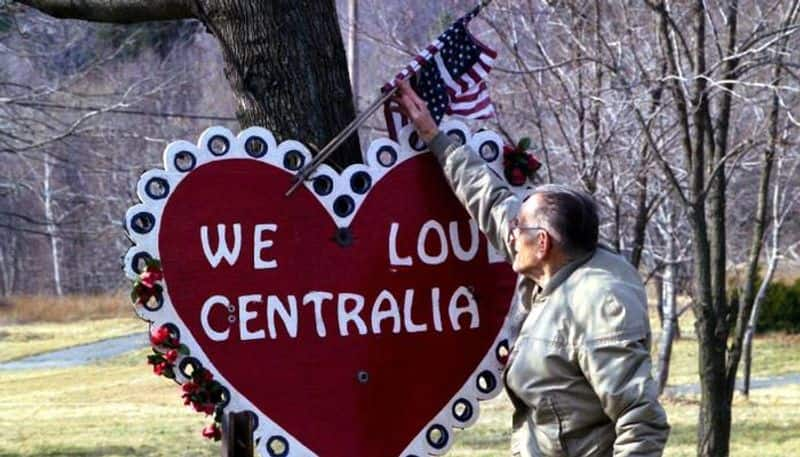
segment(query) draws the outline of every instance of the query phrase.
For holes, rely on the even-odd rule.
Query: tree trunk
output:
[[[754,298],[742,344],[744,355],[743,395],[748,396],[750,384],[752,357],[752,344],[760,311],[761,305],[764,299],[770,282],[771,282],[775,272],[779,258],[778,248],[780,241],[780,236],[785,214],[781,216],[781,188],[780,181],[776,179],[774,189],[772,209],[772,239],[771,246],[767,252],[768,262],[768,266],[767,271]],[[780,174],[780,161],[778,167],[778,174]]]
[[[677,250],[674,238],[670,238],[669,245],[669,262],[664,271],[662,291],[663,311],[662,330],[659,345],[659,349],[657,362],[658,370],[657,380],[658,384],[659,394],[661,394],[666,386],[668,379],[672,348],[677,326],[676,286],[677,270],[677,264],[673,261],[676,256]]]
[[[223,52],[226,76],[232,87],[237,103],[237,116],[242,128],[256,125],[265,127],[273,131],[279,139],[293,138],[320,150],[356,116],[347,71],[345,54],[335,6],[333,0],[299,0],[290,2],[273,0],[198,0],[200,18],[219,41]],[[342,167],[362,160],[358,138],[354,133],[335,153],[331,162]]]
[[[54,289],[57,296],[63,296],[63,291],[61,281],[60,260],[59,247],[60,241],[57,230],[53,208],[52,189],[52,167],[50,155],[44,155],[44,162],[43,187],[43,200],[45,213],[46,229],[50,243]]]
[[[767,287],[772,279],[776,268],[778,256],[777,255],[777,250],[773,248],[773,252],[771,256],[767,272],[760,286],[757,294],[755,298],[745,334],[743,340],[744,362],[744,367],[742,393],[746,396],[749,396],[752,360],[752,346],[761,305],[766,294]]]
[[[664,307],[663,284],[664,280],[662,276],[657,274],[653,276],[653,282],[655,291],[656,301],[656,308],[659,321],[659,327],[663,328],[664,322]]]
[[[348,30],[348,44],[347,48],[348,66],[348,70],[350,75],[352,95],[356,107],[358,106],[359,96],[359,92],[358,87],[359,83],[358,66],[359,57],[358,42],[358,0],[348,0],[348,15],[350,24]]]
[[[255,125],[271,129],[278,139],[295,139],[320,150],[356,116],[347,70],[347,64],[334,0],[152,0],[148,2],[88,0],[77,2],[62,0],[19,0],[24,3],[56,17],[81,19],[100,22],[127,23],[196,18],[201,20],[220,43],[224,61],[224,70],[237,102],[237,117],[243,129]],[[338,149],[330,159],[330,163],[342,167],[362,160],[358,138],[354,133]]]

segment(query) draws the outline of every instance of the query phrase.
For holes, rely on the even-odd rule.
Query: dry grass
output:
[[[47,296],[18,296],[6,298],[4,306],[0,306],[0,362],[128,334],[139,331],[144,332],[148,326],[136,317],[129,299],[123,292],[112,295],[74,295],[61,297]]]
[[[23,296],[14,296],[3,298],[0,307],[0,324],[13,324],[37,322],[73,322],[83,320],[128,317],[133,315],[133,309],[126,292],[121,291],[114,294],[98,295],[70,295],[61,297],[41,295]]]
[[[146,332],[147,324],[131,314],[127,317],[80,321],[63,323],[59,322],[53,322],[7,325],[0,325],[0,362],[8,361],[55,350],[88,343],[138,332],[142,333]]]

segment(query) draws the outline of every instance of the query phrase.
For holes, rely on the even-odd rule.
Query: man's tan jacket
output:
[[[542,290],[528,278],[520,278],[518,290],[522,309],[516,310],[520,323],[505,375],[507,391],[515,407],[511,452],[514,457],[554,456],[661,456],[669,433],[665,412],[658,402],[656,385],[651,375],[650,340],[646,295],[638,272],[623,258],[602,247],[563,267]],[[469,146],[457,147],[441,132],[430,145],[456,195],[490,241],[508,260],[512,260],[511,247],[507,245],[509,223],[518,213],[521,202]]]

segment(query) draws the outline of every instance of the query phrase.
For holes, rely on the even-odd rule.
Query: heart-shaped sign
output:
[[[187,370],[201,366],[210,370],[227,390],[225,411],[251,411],[256,420],[255,436],[261,456],[415,456],[444,454],[452,443],[452,428],[470,426],[478,417],[478,401],[499,393],[503,354],[508,344],[504,324],[514,296],[515,275],[499,255],[492,250],[450,190],[433,156],[414,148],[409,127],[402,131],[399,143],[379,138],[369,147],[365,165],[352,165],[341,173],[323,165],[292,197],[283,196],[295,172],[312,157],[299,141],[276,142],[270,131],[253,127],[237,135],[216,126],[204,132],[197,146],[186,142],[172,143],[164,153],[165,168],[144,173],[137,188],[142,203],[131,208],[125,218],[134,245],[125,257],[127,275],[135,278],[148,258],[161,259],[165,283],[163,298],[156,306],[139,308],[140,316],[156,325],[170,325],[191,351],[177,362],[179,383],[187,381]],[[454,138],[472,144],[494,172],[500,172],[502,141],[496,133],[485,131],[472,135],[464,124],[450,120],[441,127]]]

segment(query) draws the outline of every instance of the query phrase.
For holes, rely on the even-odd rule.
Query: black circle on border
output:
[[[151,199],[157,200],[165,198],[169,195],[170,189],[169,184],[167,180],[161,177],[156,177],[149,179],[145,185],[145,192]],[[155,182],[159,182],[164,188],[163,195],[156,195],[151,192],[150,185]]]
[[[138,253],[134,255],[131,261],[131,267],[133,271],[137,274],[141,274],[142,272],[138,266],[139,262],[143,260],[152,259],[152,256],[148,253],[143,251]]]
[[[392,166],[397,162],[398,156],[397,151],[391,146],[386,145],[379,148],[376,154],[376,158],[379,164],[384,167],[388,168]],[[390,163],[385,163],[381,161],[381,157],[384,152],[388,152],[391,157]]]
[[[333,183],[332,179],[328,176],[324,175],[320,175],[312,179],[312,186],[315,192],[316,193],[321,196],[326,196],[330,194],[333,190]],[[322,186],[328,186],[325,188]]]
[[[283,437],[278,435],[274,435],[269,437],[266,444],[266,449],[270,457],[286,457],[289,452],[289,445],[288,441]],[[284,446],[284,451],[281,453],[277,453],[272,450],[271,445],[274,441],[280,441]]]
[[[364,194],[370,190],[372,184],[371,177],[366,171],[360,171],[353,174],[350,179],[350,186],[353,191],[358,194]]]
[[[427,145],[419,139],[419,137],[416,131],[413,131],[409,137],[408,141],[411,148],[416,151],[422,151],[426,149]]]
[[[508,339],[502,339],[504,340],[500,341],[495,349],[495,355],[498,361],[498,362],[502,362],[502,358],[500,353],[501,349],[505,349],[509,354],[510,352],[509,342]],[[508,357],[508,354],[505,356]]]
[[[452,129],[448,131],[447,131],[446,135],[451,139],[453,139],[452,136],[454,134],[459,137],[459,146],[464,145],[466,142],[466,136],[463,131],[462,131],[458,129]]]
[[[439,424],[434,424],[427,429],[425,436],[426,436],[426,440],[431,447],[438,450],[443,449],[447,444],[449,440],[449,434],[446,428]],[[435,443],[431,437],[431,432],[437,430],[441,433],[441,439]]]
[[[254,413],[255,412],[249,410],[245,410],[244,413],[248,415],[250,419],[251,423],[251,430],[255,430],[257,429],[259,424],[259,420],[258,415]]]
[[[173,159],[173,163],[176,169],[181,172],[188,172],[194,169],[196,165],[197,160],[194,154],[189,151],[183,150],[175,154]],[[184,156],[187,155],[191,158],[191,164],[185,168],[181,168],[178,162],[180,157]]]
[[[158,310],[162,307],[164,302],[163,293],[161,294],[156,294],[155,299],[156,297],[156,306],[149,306],[150,300],[149,300],[141,305],[149,311],[153,312]]]
[[[340,217],[346,217],[353,213],[355,209],[355,203],[351,196],[345,195],[341,195],[335,199],[333,205],[333,209],[335,214]],[[342,205],[346,205],[343,209]]]
[[[185,371],[187,366],[192,365],[193,371],[203,367],[199,360],[194,357],[188,356],[182,358],[178,365],[178,369],[181,374],[186,378],[191,379],[191,375]]]
[[[250,137],[246,140],[244,145],[245,151],[250,157],[256,158],[260,158],[264,156],[268,153],[268,146],[267,142],[260,137],[254,135]],[[259,145],[262,149],[262,153],[253,153],[251,150],[254,143]]]
[[[290,150],[285,154],[283,162],[283,167],[291,171],[295,171],[299,170],[304,166],[305,162],[305,158],[301,152],[296,150]],[[295,167],[290,167],[290,157],[296,157],[299,164]]]
[[[178,327],[174,324],[169,322],[166,323],[161,326],[167,327],[170,332],[170,333],[176,340],[180,341],[180,331]]]
[[[497,386],[497,378],[492,372],[488,370],[483,370],[476,378],[476,386],[479,391],[484,394],[487,394],[495,390]],[[486,380],[486,386],[481,388],[481,381],[482,379]]]
[[[478,154],[484,161],[489,162],[496,160],[500,153],[499,149],[495,142],[488,140],[480,145],[478,149]],[[485,146],[489,146],[492,151],[493,155],[488,158],[484,155],[483,151]]]
[[[451,410],[453,417],[457,420],[461,422],[468,422],[472,418],[474,411],[472,404],[467,400],[463,398],[459,398],[454,402]],[[464,412],[459,415],[456,411],[457,405],[464,405]]]
[[[130,228],[135,232],[142,235],[147,234],[155,228],[155,216],[149,212],[143,211],[135,214],[131,219]],[[138,218],[144,218],[148,220],[150,227],[146,229],[140,227],[135,223]]]
[[[231,400],[231,396],[230,392],[228,388],[222,385],[220,385],[220,389],[222,390],[222,396],[221,394],[222,401],[218,403],[218,407],[219,406],[224,408],[229,404]]]
[[[218,157],[226,154],[230,149],[230,141],[225,137],[221,135],[214,135],[208,140],[207,144],[207,148],[211,154]],[[224,144],[224,149],[220,152],[215,152],[212,147],[212,143],[217,140],[222,140]]]

